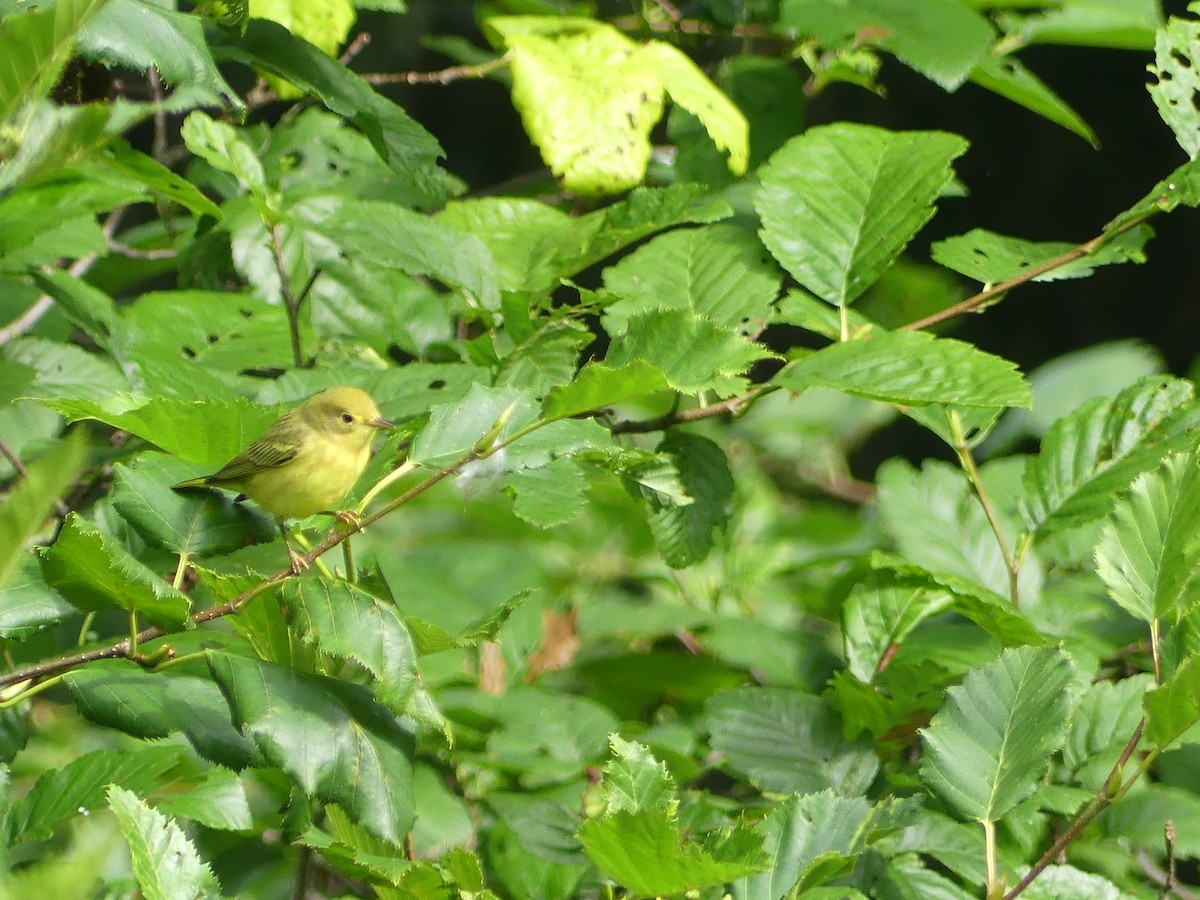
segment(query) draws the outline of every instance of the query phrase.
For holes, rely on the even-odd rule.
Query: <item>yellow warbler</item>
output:
[[[371,396],[355,387],[335,387],[317,393],[295,409],[278,419],[265,434],[212,474],[174,484],[175,489],[214,486],[239,491],[239,500],[248,497],[278,521],[294,572],[304,568],[300,557],[292,550],[282,520],[324,512],[334,514],[333,509],[353,487],[364,470],[370,454],[370,446],[377,429],[393,427],[380,413]]]

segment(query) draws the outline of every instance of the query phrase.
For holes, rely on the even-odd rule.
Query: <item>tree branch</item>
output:
[[[743,394],[705,406],[672,412],[646,420],[627,420],[615,423],[610,429],[613,434],[632,433],[643,433],[663,430],[674,425],[683,424],[726,414],[737,415],[745,411],[748,406],[761,396],[776,388],[761,386],[752,389]]]

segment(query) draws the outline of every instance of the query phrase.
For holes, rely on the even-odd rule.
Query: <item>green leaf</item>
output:
[[[925,748],[920,770],[923,782],[961,817],[995,823],[1031,794],[1054,753],[1062,744],[1078,692],[1077,674],[1070,658],[1057,648],[1019,648],[1005,650],[996,662],[968,673],[961,686],[949,689],[946,703],[922,733]]]
[[[467,624],[460,632],[453,634],[437,625],[410,616],[406,618],[406,623],[416,643],[421,657],[453,648],[475,647],[484,641],[492,640],[514,612],[527,602],[532,590],[526,589],[516,593],[494,610]]]
[[[67,673],[64,680],[80,713],[95,724],[118,729],[142,739],[160,739],[181,732],[201,756],[214,762],[237,769],[264,765],[264,760],[248,736],[243,736],[232,723],[229,707],[223,695],[202,667],[188,671],[185,663],[168,670],[150,673],[132,661],[96,662]]]
[[[109,145],[105,153],[105,160],[118,171],[137,180],[156,194],[184,206],[197,217],[206,216],[217,218],[221,216],[220,208],[205,196],[200,189],[150,156],[134,149],[125,140],[116,140]]]
[[[26,549],[30,540],[40,531],[52,509],[53,504],[74,481],[84,466],[87,452],[86,433],[78,430],[56,444],[49,452],[28,466],[26,472],[6,495],[0,510],[0,598],[26,557]],[[6,613],[6,604],[0,601],[0,619]]]
[[[356,660],[371,673],[374,683],[374,693],[379,702],[397,714],[404,714],[417,681],[416,652],[413,639],[392,603],[373,595],[359,586],[332,579],[301,579],[287,582],[281,595],[298,627],[301,639],[334,656]]]
[[[934,213],[934,202],[954,176],[949,164],[967,149],[964,139],[939,132],[892,132],[869,126],[842,123],[813,128],[785,144],[760,171],[761,186],[755,195],[755,207],[762,221],[761,238],[772,254],[805,288],[833,305],[848,306],[878,279]]]
[[[1148,674],[1138,674],[1115,683],[1102,681],[1088,686],[1073,716],[1063,749],[1063,762],[1071,771],[1076,771],[1115,746],[1124,745],[1137,727],[1142,715],[1143,700],[1148,690],[1153,687],[1153,677]]]
[[[670,386],[683,393],[691,394],[711,390],[722,396],[728,396],[744,390],[747,383],[744,374],[753,362],[774,355],[763,345],[754,343],[738,332],[721,326],[706,317],[685,309],[657,309],[641,313],[629,319],[627,332],[614,338],[606,357],[607,365],[619,368],[638,359],[650,363],[664,373]]]
[[[245,789],[237,774],[221,766],[212,766],[185,780],[175,792],[156,798],[155,807],[167,816],[187,818],[208,828],[227,831],[246,831],[253,828],[254,824]]]
[[[510,388],[489,388],[474,383],[461,401],[436,407],[430,412],[429,421],[414,440],[409,455],[411,461],[433,468],[444,466],[467,454],[500,422],[503,426],[495,439],[499,440],[530,422],[534,408],[533,399],[526,393]]]
[[[1189,453],[1168,457],[1160,468],[1137,478],[1126,495],[1119,500],[1107,522],[1096,550],[1097,573],[1105,583],[1113,600],[1133,616],[1147,622],[1176,617],[1192,606],[1200,595],[1200,497],[1200,468],[1194,455]]]
[[[26,366],[37,373],[35,383],[24,396],[49,400],[65,397],[99,401],[110,398],[114,393],[128,390],[128,381],[109,359],[86,351],[76,345],[34,337],[24,337],[14,341],[4,349],[4,359]]]
[[[1083,871],[1069,865],[1052,865],[1044,869],[1021,895],[1028,900],[1120,900],[1125,894],[1113,883],[1100,875]]]
[[[351,122],[369,138],[379,156],[394,171],[408,180],[417,192],[422,207],[436,207],[461,190],[461,183],[437,166],[442,150],[436,139],[400,107],[376,92],[357,75],[307,42],[292,35],[280,25],[263,19],[249,19],[244,35],[216,43],[214,49],[220,56],[256,66],[284,79],[305,92],[314,95],[332,112]]]
[[[121,205],[140,202],[145,198],[140,186],[109,183],[59,173],[55,181],[24,187],[0,198],[0,271],[21,272],[31,267],[59,265],[61,258],[77,259],[90,253],[107,253],[107,241],[95,215]]]
[[[913,579],[877,572],[854,586],[842,609],[842,632],[848,669],[862,682],[871,682],[888,655],[924,620],[952,606],[954,594],[923,579]]]
[[[853,866],[855,857],[863,850],[867,827],[876,812],[863,796],[841,796],[834,790],[826,789],[788,798],[768,814],[759,829],[765,838],[765,848],[774,865],[768,872],[751,876],[734,886],[733,895],[740,900],[780,900],[799,887],[798,896],[809,897],[808,891],[822,883],[847,874]]]
[[[986,284],[996,284],[1007,280],[1074,250],[1077,245],[1063,242],[1032,242],[979,229],[974,229],[968,233],[937,242],[931,246],[931,256],[939,264]],[[1048,281],[1088,277],[1098,266],[1130,262],[1142,263],[1146,260],[1142,247],[1154,235],[1149,226],[1141,225],[1115,237],[1093,252],[1034,277],[1032,281]]]
[[[605,293],[615,299],[605,307],[604,328],[611,334],[624,332],[632,316],[650,309],[687,308],[723,326],[756,335],[771,317],[771,306],[782,280],[753,233],[739,226],[724,224],[690,229],[677,229],[658,236],[603,272]]]
[[[1080,136],[1095,148],[1099,149],[1099,141],[1092,129],[1077,112],[1047,86],[1020,61],[1013,57],[985,54],[971,73],[970,81],[1024,107]]]
[[[310,797],[342,805],[354,820],[376,836],[392,842],[399,842],[414,820],[411,777],[412,735],[370,697],[368,689],[336,679],[308,675],[261,661],[213,651],[208,656],[209,668],[229,703],[235,722],[244,734],[251,737],[268,762],[285,770]]]
[[[644,748],[612,736],[614,759],[605,766],[601,788],[610,802],[604,814],[585,821],[579,831],[579,840],[588,856],[601,872],[635,894],[653,896],[670,895],[725,882],[766,868],[760,840],[751,830],[742,827],[705,833],[700,840],[688,839],[675,811],[674,784]]]
[[[217,170],[232,175],[243,189],[256,196],[265,194],[267,187],[263,166],[256,153],[240,132],[227,122],[215,120],[205,112],[195,110],[184,121],[180,129],[180,136],[189,150]]]
[[[1139,474],[1154,469],[1167,454],[1184,450],[1195,444],[1194,433],[1200,425],[1200,404],[1195,403],[1192,383],[1159,375],[1135,382],[1111,400],[1099,398],[1084,404],[1057,422],[1044,436],[1040,453],[1028,461],[1024,477],[1025,494],[1020,500],[1020,511],[1027,527],[1040,537],[1105,516],[1111,510],[1114,496],[1126,488]]]
[[[853,39],[856,43],[865,42],[887,49],[903,62],[948,91],[956,90],[985,55],[995,35],[987,20],[959,0],[923,0],[917,7],[904,0],[861,0],[851,5],[832,0],[785,0],[780,10],[780,24],[794,33],[814,35],[826,45],[835,45]]]
[[[74,52],[75,40],[80,30],[97,11],[105,5],[106,0],[62,0],[50,7],[36,6],[9,12],[0,22],[0,57],[6,61],[0,69],[0,123],[7,121],[21,106],[48,96]]]
[[[761,790],[772,793],[811,793],[828,789],[851,796],[867,789],[878,770],[878,761],[869,745],[845,741],[839,720],[821,698],[792,688],[755,687],[732,688],[713,697],[705,703],[705,720],[713,749],[722,753],[731,769],[743,773]]]
[[[542,408],[543,416],[548,420],[564,419],[668,390],[670,386],[661,370],[643,360],[632,360],[623,366],[616,367],[592,361],[586,364],[570,384],[552,389],[547,395]]]
[[[1200,720],[1200,657],[1192,656],[1182,662],[1172,675],[1158,687],[1151,690],[1145,695],[1144,704],[1146,723],[1145,735],[1158,749],[1164,749]]]
[[[942,403],[973,407],[1030,406],[1030,388],[1013,363],[979,350],[973,345],[948,338],[936,338],[926,332],[910,331],[881,332],[870,338],[838,342],[816,351],[782,372],[776,380],[785,387],[798,391],[817,385],[872,399],[904,404]]]
[[[184,750],[177,746],[159,745],[132,749],[92,751],[59,768],[47,768],[40,773],[29,792],[13,805],[4,822],[7,843],[48,839],[58,824],[78,815],[101,808],[105,802],[105,789],[110,785],[119,785],[130,790],[145,792],[157,786],[161,777],[180,762]]]
[[[551,460],[549,465],[534,469],[522,469],[505,477],[505,485],[514,494],[513,511],[521,519],[542,529],[557,527],[571,521],[581,513],[585,505],[588,486],[583,472],[577,464],[567,457]]]
[[[749,126],[741,110],[713,84],[696,64],[675,46],[661,41],[650,41],[641,47],[641,52],[656,72],[666,92],[674,104],[692,114],[703,126],[717,149],[728,154],[727,166],[732,174],[742,176],[747,170],[749,150]]]
[[[1011,588],[1007,566],[985,512],[969,488],[966,477],[961,469],[930,459],[919,472],[902,460],[894,459],[884,463],[877,475],[879,511],[885,527],[906,559],[938,575],[954,576],[975,587],[972,594],[983,588],[1002,597],[1009,595]],[[1041,585],[1041,572],[1035,558],[1027,554],[1020,570],[1018,585],[1021,596],[1028,598],[1036,595]],[[1015,525],[1002,508],[997,514],[1010,548],[1017,534]]]
[[[152,622],[167,627],[177,626],[185,620],[191,607],[190,599],[104,533],[93,527],[76,512],[68,516],[56,541],[41,557],[42,571],[47,583],[78,609],[89,611],[124,609],[144,616]]]
[[[640,488],[647,510],[648,522],[658,550],[664,561],[674,569],[685,568],[706,558],[714,544],[714,529],[723,530],[728,521],[734,484],[724,452],[716,443],[702,436],[670,430],[656,450],[670,457],[691,502],[681,506],[671,502],[667,496],[649,487]]]
[[[178,460],[152,453],[142,453],[130,465],[116,464],[114,468],[112,502],[114,507],[134,528],[147,544],[193,558],[211,556],[236,550],[252,538],[262,541],[271,541],[276,534],[271,524],[217,491],[175,492],[169,486],[194,475],[192,467]]]
[[[1043,43],[1148,50],[1153,46],[1156,31],[1162,24],[1161,4],[1156,0],[1072,0],[1072,2],[1019,18],[1013,17],[1006,21],[1011,39],[1018,39],[1022,44]]]
[[[133,871],[143,894],[148,900],[186,900],[220,897],[220,887],[208,864],[202,861],[195,847],[175,823],[149,807],[132,792],[113,784],[108,791],[108,799],[120,829],[131,849]]]
[[[434,277],[454,288],[461,289],[472,303],[491,309],[499,308],[499,295],[496,282],[496,266],[488,247],[480,238],[425,215],[421,215],[392,203],[330,196],[314,210],[311,220],[304,223],[305,227],[336,242],[345,254],[360,255],[378,265],[395,268],[410,275]]]
[[[7,584],[0,588],[0,637],[16,641],[25,640],[45,628],[77,614],[76,608],[67,602],[47,584],[42,574],[37,558],[30,554],[24,554],[14,569],[7,576]]]
[[[187,89],[193,104],[228,105],[240,110],[243,105],[236,92],[218,71],[205,38],[200,18],[165,8],[147,0],[108,0],[88,23],[79,37],[78,50],[81,55],[109,67],[119,67],[145,72],[152,66],[159,71],[164,82],[176,90]]]
[[[170,453],[210,471],[222,465],[263,434],[278,416],[280,410],[263,408],[243,399],[211,401],[187,401],[164,397],[137,397],[126,394],[118,394],[101,401],[67,398],[47,401],[47,405],[62,413],[69,421],[94,419],[129,432]]]
[[[1147,68],[1158,80],[1147,87],[1165,123],[1172,129],[1178,142],[1191,159],[1195,159],[1200,152],[1200,123],[1195,104],[1200,83],[1200,22],[1171,16],[1164,27],[1157,30],[1155,37],[1155,63]]]

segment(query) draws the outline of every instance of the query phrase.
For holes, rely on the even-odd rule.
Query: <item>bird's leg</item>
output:
[[[288,554],[290,566],[293,574],[298,576],[304,572],[308,567],[308,563],[304,560],[303,556],[295,551],[292,547],[289,538],[286,527],[281,520],[278,523]]]

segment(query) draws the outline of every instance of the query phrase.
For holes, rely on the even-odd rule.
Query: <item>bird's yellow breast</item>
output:
[[[277,519],[300,518],[324,511],[333,511],[354,486],[368,461],[370,448],[369,435],[363,441],[356,435],[314,433],[306,438],[296,456],[282,465],[255,473],[241,481],[238,488],[268,513]]]

